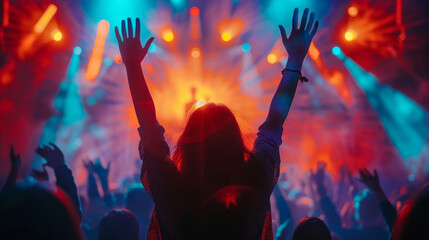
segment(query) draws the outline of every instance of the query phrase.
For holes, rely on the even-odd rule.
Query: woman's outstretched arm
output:
[[[115,31],[122,59],[122,61],[126,67],[129,85],[136,113],[140,126],[155,126],[156,122],[156,116],[155,107],[143,74],[140,64],[146,55],[150,45],[154,39],[152,36],[146,43],[144,47],[142,47],[140,39],[140,22],[139,18],[136,19],[135,34],[133,37],[134,32],[131,20],[129,17],[127,23],[128,27],[126,28],[125,20],[122,20],[121,25],[122,39],[117,26],[115,27]]]
[[[309,47],[318,27],[318,21],[316,21],[313,28],[314,17],[314,13],[311,13],[309,19],[308,18],[309,8],[305,9],[304,14],[303,14],[300,27],[298,29],[298,10],[297,7],[294,11],[292,23],[292,31],[288,38],[283,26],[279,25],[283,43],[289,55],[286,67],[280,83],[275,93],[271,103],[267,119],[267,122],[282,126],[289,112],[297,87],[304,58],[307,54]]]

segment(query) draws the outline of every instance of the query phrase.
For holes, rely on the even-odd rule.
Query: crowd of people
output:
[[[358,179],[366,188],[361,192],[349,171],[344,171],[334,193],[334,186],[326,187],[326,172],[324,166],[319,166],[317,172],[312,172],[307,187],[308,193],[298,192],[278,184],[278,180],[286,178],[285,173],[280,173],[280,160],[279,147],[282,143],[283,125],[290,109],[299,81],[308,81],[301,73],[302,64],[318,27],[314,14],[305,9],[298,28],[298,9],[294,10],[291,32],[288,36],[283,26],[279,26],[282,40],[289,57],[280,82],[271,102],[267,117],[258,130],[257,137],[251,150],[246,147],[238,124],[233,113],[225,105],[210,103],[196,109],[192,112],[172,155],[164,137],[165,130],[157,121],[155,108],[140,65],[154,39],[150,38],[143,48],[140,39],[140,22],[137,18],[134,29],[131,19],[122,22],[121,33],[116,26],[115,30],[122,59],[127,71],[129,85],[139,125],[140,143],[138,147],[140,158],[143,162],[140,175],[129,178],[119,189],[109,189],[109,177],[110,164],[104,166],[99,159],[88,159],[83,164],[88,174],[86,192],[79,192],[71,171],[60,148],[53,143],[38,148],[34,151],[46,160],[43,171],[33,170],[31,176],[17,182],[21,159],[11,146],[10,155],[11,168],[7,180],[0,193],[0,239],[204,239],[266,239],[321,240],[340,239],[344,240],[363,239],[429,239],[429,220],[429,186],[424,186],[414,193],[403,193],[394,199],[387,196],[381,187],[377,171],[359,170]],[[53,168],[57,185],[51,185],[45,167]]]

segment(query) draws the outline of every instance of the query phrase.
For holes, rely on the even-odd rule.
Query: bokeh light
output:
[[[122,59],[120,55],[116,55],[114,59],[114,62],[117,64],[122,64]]]
[[[229,32],[225,32],[223,33],[222,33],[221,37],[223,41],[227,42],[231,40],[232,38],[231,34]]]
[[[359,11],[357,7],[353,6],[351,6],[350,8],[349,6],[347,13],[348,11],[349,16],[354,17],[356,17],[358,15]]]
[[[267,57],[267,61],[271,64],[273,64],[277,62],[277,57],[274,53],[270,53]]]
[[[352,41],[356,38],[356,34],[351,30],[347,30],[345,34],[344,33],[344,38],[348,41]]]
[[[165,29],[162,33],[162,37],[165,41],[169,42],[173,41],[175,36],[174,35],[173,31],[170,29]]]
[[[192,7],[190,10],[190,14],[193,16],[198,16],[200,12],[199,8],[197,7]]]
[[[52,31],[51,36],[54,41],[61,41],[62,37],[62,33],[57,29],[56,29]]]
[[[73,51],[75,53],[73,54],[80,55],[82,51],[81,47],[77,46],[76,46]]]
[[[201,53],[200,49],[198,48],[192,48],[191,52],[191,56],[194,58],[196,58],[200,57]]]
[[[341,50],[338,46],[336,46],[332,48],[332,52],[335,56],[339,56],[340,55],[342,51]]]
[[[242,46],[242,50],[245,52],[249,52],[251,49],[251,45],[248,43],[244,43]]]

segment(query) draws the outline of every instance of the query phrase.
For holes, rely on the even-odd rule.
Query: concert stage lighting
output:
[[[357,16],[359,12],[357,7],[353,6],[352,6],[348,8],[348,12],[349,16],[354,17],[356,17]]]
[[[167,29],[162,32],[162,37],[165,41],[170,42],[174,40],[174,34],[172,30],[171,29]]]
[[[50,4],[43,14],[39,19],[33,28],[34,32],[39,33],[43,32],[47,25],[51,20],[57,11],[57,6],[53,5],[55,4]]]
[[[80,55],[82,51],[81,47],[77,46],[76,46],[73,51],[75,53],[73,54]]]
[[[88,65],[85,73],[84,76],[88,81],[92,82],[97,76],[101,66],[102,62],[102,58],[103,50],[109,27],[109,22],[105,20],[101,20],[98,25],[97,35],[92,53],[90,57]]]
[[[193,48],[191,51],[191,55],[193,58],[197,58],[200,57],[201,53],[200,49],[198,48]]]
[[[332,48],[332,52],[335,56],[339,56],[342,52],[340,48],[337,46],[336,46]]]
[[[198,16],[200,12],[199,10],[200,9],[196,7],[192,7],[190,10],[190,14],[193,16]]]
[[[345,34],[344,36],[347,41],[351,41],[355,39],[356,38],[356,34],[351,30],[348,30]]]
[[[223,33],[222,33],[221,37],[223,41],[227,42],[231,40],[232,38],[231,34],[229,32],[225,32]]]
[[[251,49],[251,45],[248,43],[244,43],[242,46],[242,50],[245,52],[249,52]]]
[[[277,62],[277,57],[274,53],[270,53],[267,57],[267,61],[271,64],[273,64]]]
[[[54,30],[53,30],[51,34],[51,38],[55,41],[61,41],[62,37],[62,33],[57,29],[56,29]]]

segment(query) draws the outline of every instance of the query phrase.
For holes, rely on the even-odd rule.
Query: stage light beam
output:
[[[94,81],[98,74],[102,63],[102,56],[106,37],[108,32],[109,26],[109,22],[105,20],[101,20],[98,25],[97,35],[92,53],[90,57],[88,65],[85,73],[84,76],[87,80],[91,82]]]
[[[35,31],[33,32],[39,33],[43,32],[47,25],[51,20],[57,11],[57,6],[53,4],[50,4],[43,14],[34,26],[33,30]]]

